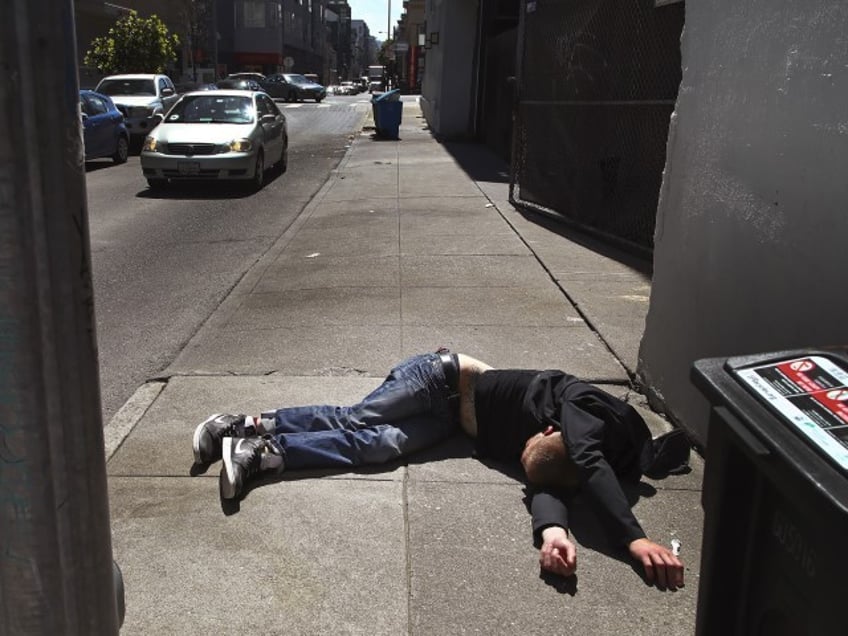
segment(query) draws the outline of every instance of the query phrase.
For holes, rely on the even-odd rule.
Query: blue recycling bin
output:
[[[398,88],[394,90],[382,93],[372,96],[372,108],[376,131],[379,136],[397,140],[399,136],[399,129],[402,119],[402,103],[400,100],[400,92]]]

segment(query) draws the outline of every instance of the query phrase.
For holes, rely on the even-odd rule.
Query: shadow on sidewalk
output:
[[[517,211],[527,220],[559,236],[605,257],[616,261],[642,274],[650,280],[652,273],[652,258],[605,241],[596,237],[589,231],[584,231],[564,217],[560,219],[518,207]],[[483,144],[475,142],[454,142],[443,142],[444,148],[448,151],[463,171],[474,181],[484,183],[510,184],[510,167],[504,160]]]
[[[403,466],[420,465],[442,460],[474,457],[474,441],[459,432],[446,441],[397,461],[384,464],[346,469],[303,470],[265,476],[251,481],[242,497],[232,500],[220,499],[222,512],[227,516],[239,514],[242,500],[247,500],[254,489],[273,484],[346,475],[377,476],[392,472]],[[635,563],[626,550],[611,544],[605,530],[592,505],[579,492],[566,497],[569,514],[569,531],[579,545],[631,566],[634,572],[648,585],[643,569]],[[523,490],[523,500],[529,519],[532,490],[525,484],[523,472],[518,464],[476,458],[484,465],[517,482],[516,486]],[[560,593],[573,596],[577,593],[578,580],[577,575],[565,578],[540,570],[539,578]],[[641,481],[635,484],[621,484],[631,508],[642,498],[651,498],[658,492],[651,484]],[[210,466],[192,468],[191,475],[198,475],[207,472]]]

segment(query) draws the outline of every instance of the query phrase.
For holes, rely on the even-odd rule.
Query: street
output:
[[[214,183],[175,187],[154,195],[142,175],[136,148],[125,165],[113,165],[110,159],[90,162],[85,166],[95,295],[103,417],[104,425],[138,387],[166,367],[245,273],[294,220],[342,159],[352,134],[358,131],[368,106],[368,94],[350,97],[330,96],[322,103],[277,103],[287,117],[289,132],[289,159],[287,173],[269,176],[265,188],[254,194],[232,184]]]

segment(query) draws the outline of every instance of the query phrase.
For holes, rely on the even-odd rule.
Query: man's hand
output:
[[[643,564],[647,581],[652,585],[655,581],[660,587],[673,590],[684,585],[684,571],[682,562],[668,549],[646,538],[635,540],[629,544],[629,550],[631,555]]]
[[[540,564],[542,569],[565,577],[573,575],[577,568],[576,547],[568,538],[567,530],[559,526],[550,526],[542,530],[542,538],[543,542],[540,552]]]

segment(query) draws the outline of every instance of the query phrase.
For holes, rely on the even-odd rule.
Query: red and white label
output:
[[[793,427],[822,450],[844,469],[848,470],[848,371],[829,359],[821,356],[811,356],[745,369],[738,371],[739,378],[757,395],[769,404]]]

